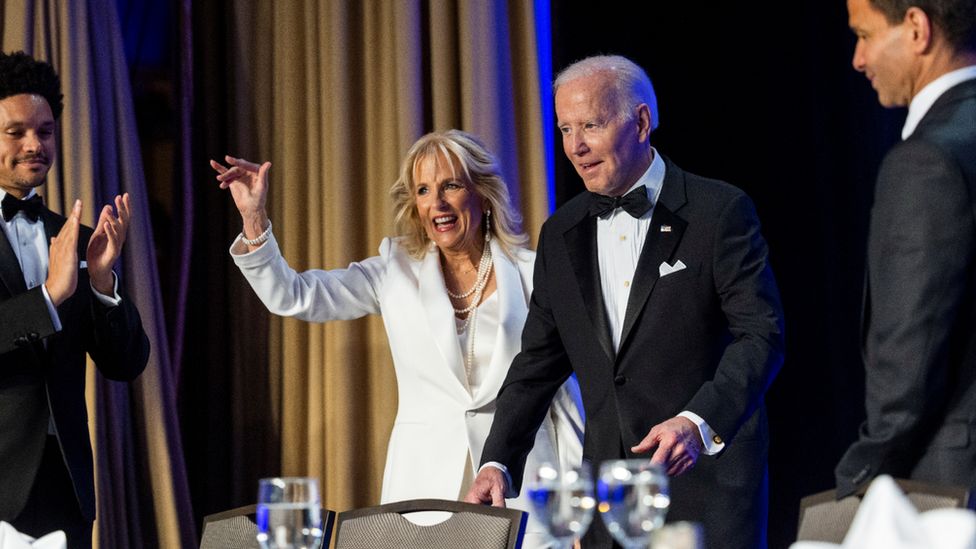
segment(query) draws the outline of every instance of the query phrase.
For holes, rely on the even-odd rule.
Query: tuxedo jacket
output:
[[[94,297],[86,268],[79,268],[76,292],[57,307],[62,329],[56,332],[40,286],[27,291],[18,260],[4,232],[0,230],[0,465],[0,518],[9,521],[17,517],[26,502],[41,460],[52,416],[58,442],[83,515],[91,521],[95,516],[95,498],[92,455],[85,398],[86,353],[91,356],[100,372],[109,379],[124,381],[135,379],[143,370],[148,360],[149,346],[137,309],[120,291],[121,301],[117,307],[106,307]],[[41,215],[47,237],[55,236],[67,219],[46,209]],[[93,231],[87,227],[80,227],[78,256],[85,259],[88,241]]]
[[[839,497],[848,495],[878,474],[967,487],[976,487],[976,80],[969,80],[947,90],[932,106],[909,138],[895,146],[886,156],[879,171],[869,227],[866,287],[863,314],[862,345],[866,379],[866,420],[861,426],[858,439],[847,451],[835,469]]]
[[[284,260],[274,237],[251,254],[237,241],[231,248],[232,257],[260,299],[272,313],[314,322],[359,318],[371,314],[382,314],[397,377],[398,407],[388,446],[381,496],[382,503],[417,498],[459,499],[464,482],[467,463],[475,470],[496,409],[495,398],[519,346],[519,339],[528,309],[534,253],[525,249],[516,249],[510,258],[494,240],[491,244],[499,308],[499,324],[490,361],[474,394],[469,393],[463,352],[458,341],[453,307],[446,291],[437,250],[432,248],[421,260],[410,256],[397,239],[383,239],[379,255],[357,262],[344,269],[295,271]],[[562,390],[543,427],[531,443],[533,461],[580,463],[582,419],[569,393],[576,384],[570,381],[570,388]],[[527,510],[527,501],[509,503]],[[330,366],[356,368],[357,364],[336,364]]]
[[[718,457],[701,456],[694,470],[671,480],[672,504],[669,519],[703,521],[710,546],[758,548],[764,539],[766,487],[767,426],[762,398],[784,358],[782,310],[756,213],[749,197],[734,187],[687,173],[666,159],[666,176],[636,268],[626,310],[619,352],[613,350],[602,295],[596,245],[596,218],[588,216],[589,192],[577,196],[555,212],[542,228],[536,262],[534,291],[520,349],[498,396],[498,409],[481,462],[496,461],[509,467],[518,490],[527,447],[556,387],[573,371],[578,377],[586,414],[584,458],[596,466],[604,460],[635,456],[629,451],[657,424],[687,409],[702,417],[727,445]],[[660,276],[662,265],[678,266],[678,260],[686,267]]]

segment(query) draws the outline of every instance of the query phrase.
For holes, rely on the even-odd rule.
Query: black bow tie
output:
[[[613,197],[591,193],[591,199],[589,209],[589,215],[602,217],[609,214],[618,208],[622,208],[634,218],[641,218],[653,205],[647,197],[647,188],[642,185],[621,197]]]
[[[36,194],[25,200],[19,200],[8,192],[0,203],[0,208],[2,208],[2,216],[5,221],[9,221],[21,210],[29,220],[33,222],[37,221],[39,215],[44,208],[42,197]]]

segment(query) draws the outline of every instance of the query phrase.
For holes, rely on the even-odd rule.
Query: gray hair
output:
[[[620,117],[633,118],[635,107],[642,103],[647,104],[651,115],[651,131],[658,127],[659,119],[656,96],[652,83],[644,70],[631,60],[619,55],[602,55],[588,57],[575,62],[559,72],[553,83],[554,95],[561,86],[577,79],[602,74],[610,76],[610,88],[606,91],[609,101]]]

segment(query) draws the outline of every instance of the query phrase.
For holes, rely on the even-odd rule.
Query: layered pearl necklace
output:
[[[468,297],[473,296],[468,306],[461,309],[453,308],[456,316],[466,315],[463,325],[459,332],[460,334],[469,329],[467,351],[465,359],[465,371],[468,381],[470,378],[475,356],[475,345],[476,317],[479,304],[483,296],[483,292],[491,277],[493,262],[492,252],[490,247],[491,235],[490,230],[486,230],[485,244],[478,268],[476,280],[472,288],[465,292],[458,294],[447,288],[447,294],[456,300],[462,300]]]

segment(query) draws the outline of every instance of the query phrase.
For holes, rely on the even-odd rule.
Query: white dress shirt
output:
[[[619,349],[626,310],[636,268],[663,185],[666,169],[665,163],[656,150],[652,148],[654,157],[651,164],[645,172],[627,192],[642,186],[646,188],[651,207],[641,218],[635,218],[620,207],[606,216],[597,219],[597,248],[602,292],[615,351]],[[703,418],[692,412],[686,410],[677,415],[687,418],[698,426],[704,445],[704,452],[708,455],[716,454],[724,448],[724,443],[716,444],[713,437],[714,433]]]
[[[967,80],[976,79],[976,65],[971,65],[942,75],[925,86],[911,101],[905,123],[902,130],[902,140],[909,138],[922,119],[939,97],[951,88]]]

